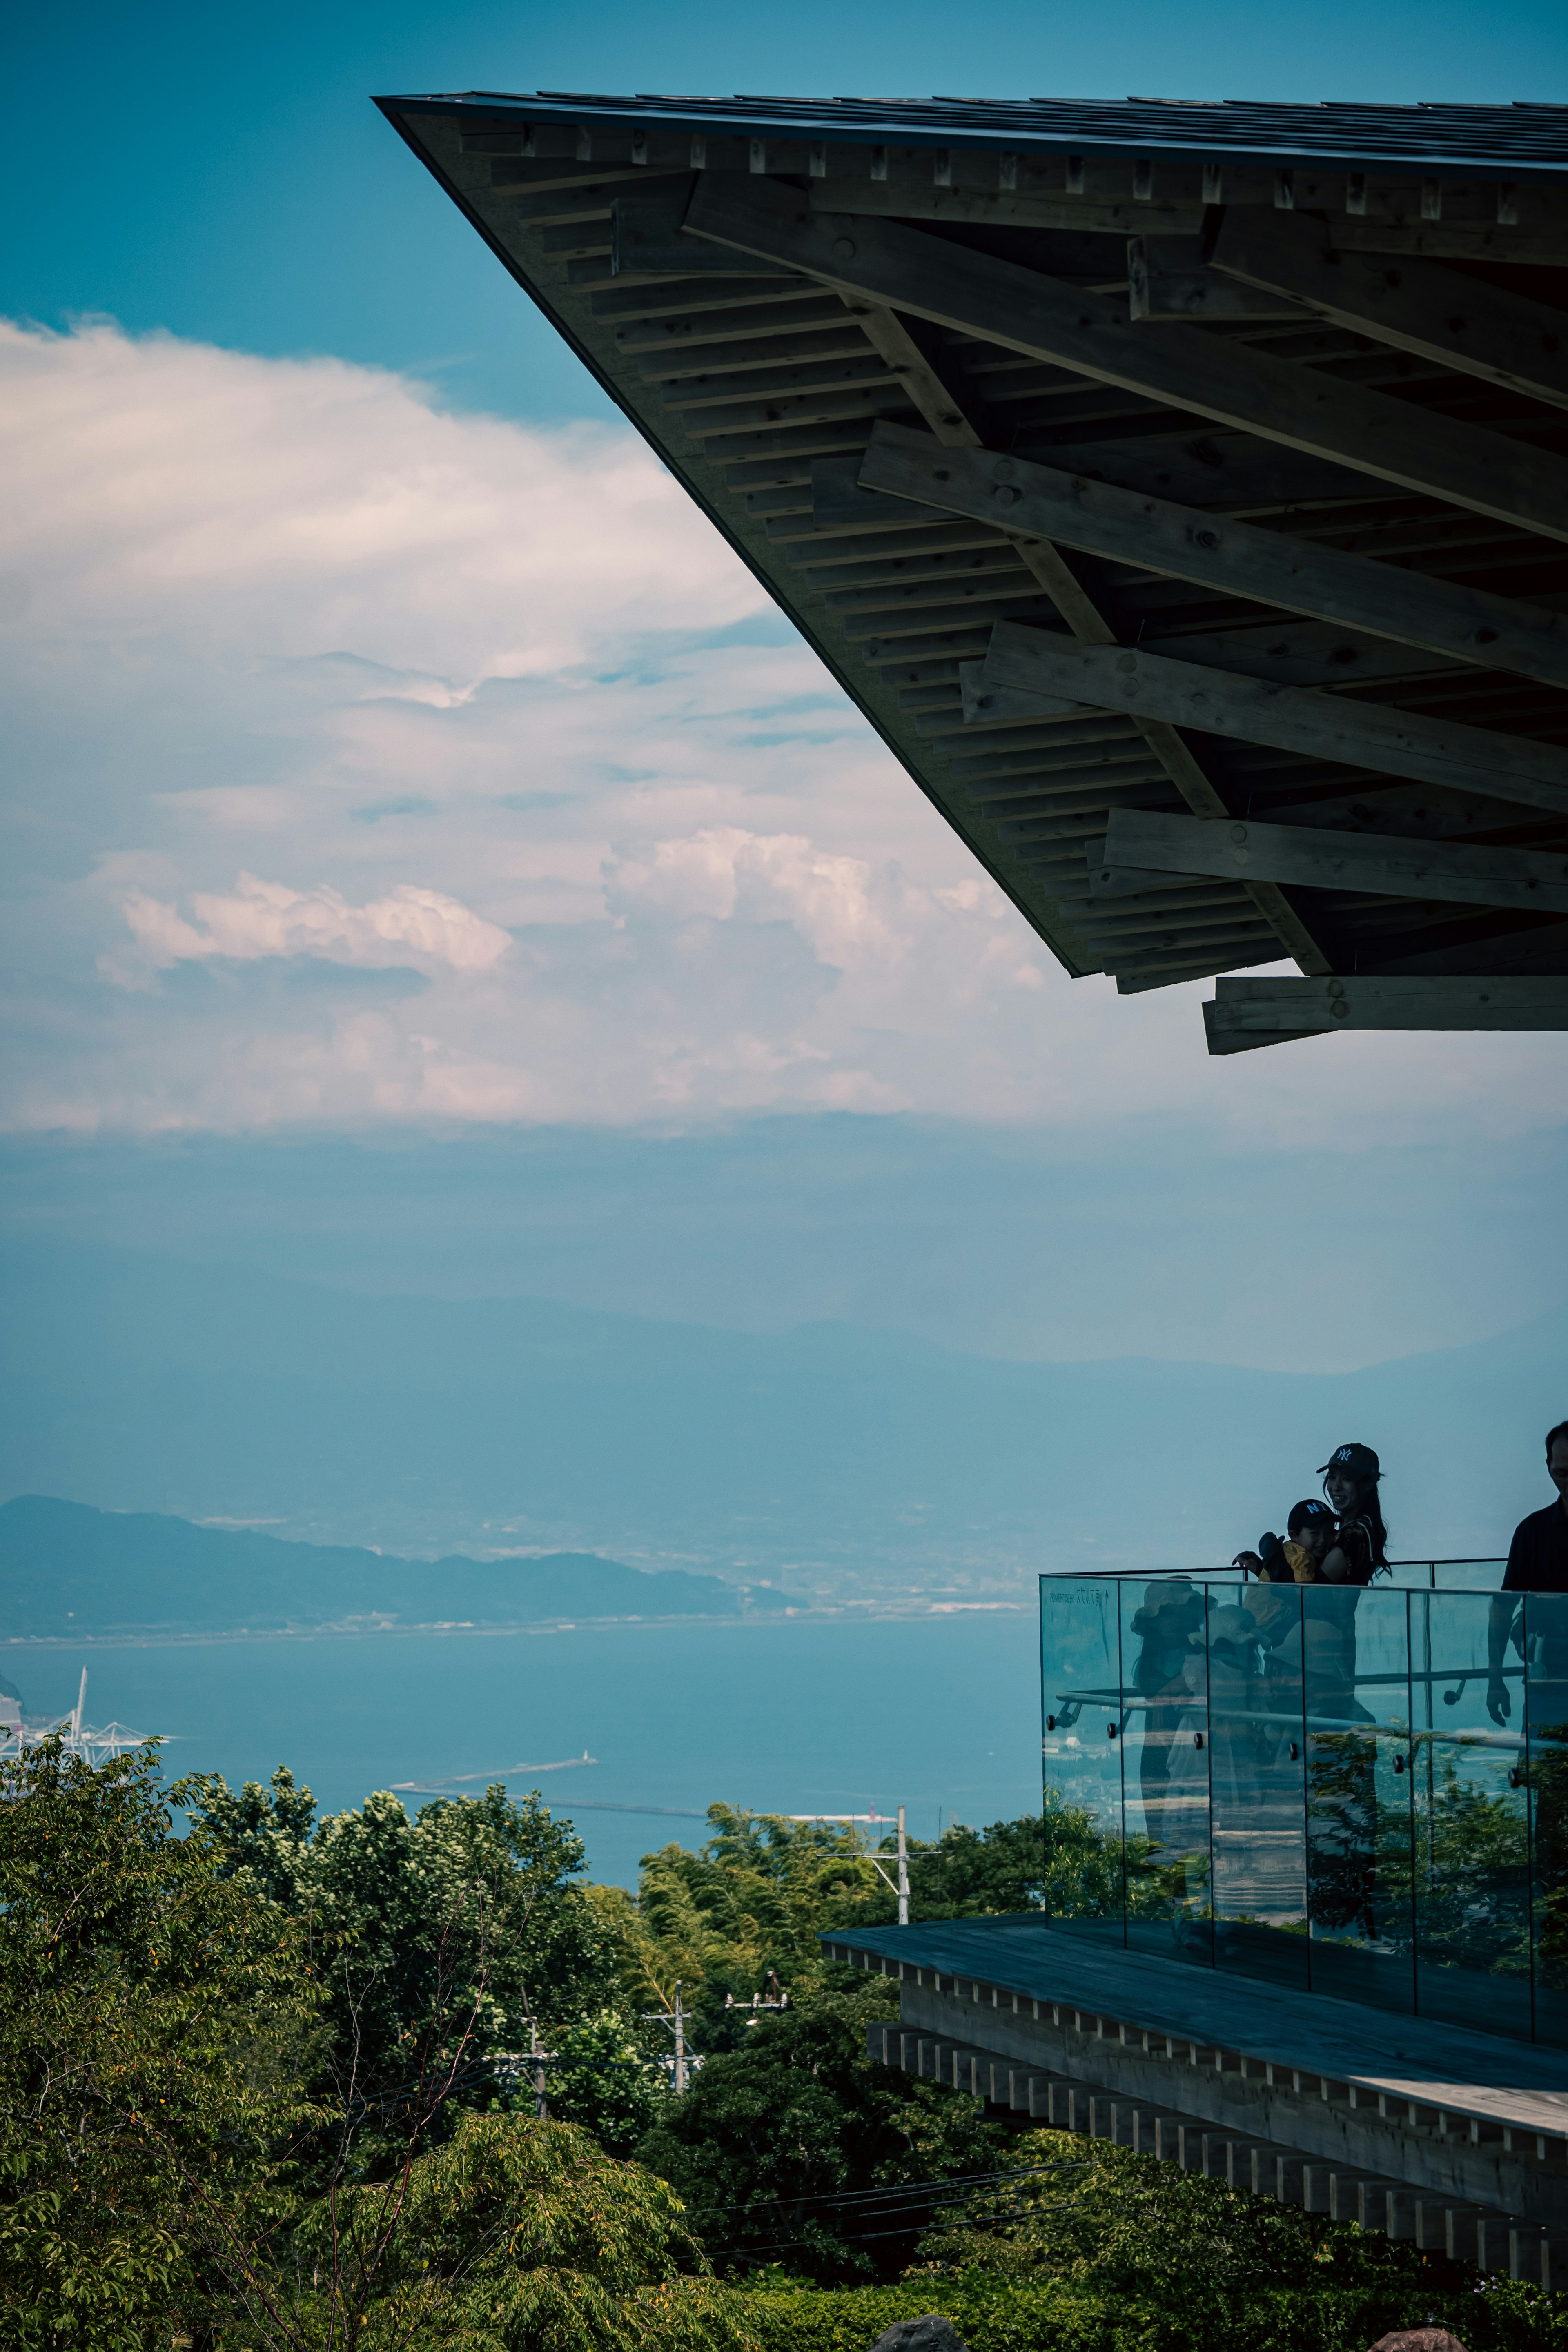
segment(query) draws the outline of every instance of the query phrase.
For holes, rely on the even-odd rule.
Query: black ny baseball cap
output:
[[[1342,1470],[1354,1479],[1363,1482],[1378,1480],[1381,1476],[1380,1459],[1373,1450],[1362,1444],[1352,1443],[1341,1445],[1335,1449],[1329,1461],[1320,1467],[1320,1475],[1325,1475],[1335,1470]]]

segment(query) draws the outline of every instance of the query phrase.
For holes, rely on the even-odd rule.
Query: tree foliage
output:
[[[175,1835],[174,1817],[191,1791],[161,1788],[153,1745],[94,1771],[52,1739],[6,1763],[0,1802],[0,2303],[13,2344],[139,2347],[153,2318],[204,2308],[229,2267],[245,2266],[287,2208],[278,2155],[311,2116],[302,2087],[311,2070],[322,1991],[298,1927],[253,1886],[221,1875],[222,1854],[210,1830]]]
[[[514,1802],[498,1783],[479,1798],[431,1802],[411,1821],[396,1795],[382,1791],[353,1810],[317,1821],[312,1795],[281,1768],[268,1790],[249,1782],[237,1794],[216,1778],[200,1783],[200,1820],[226,1852],[226,1870],[304,1925],[329,1960],[329,2073],[341,2096],[386,2103],[463,2034],[465,2061],[451,2087],[459,2103],[489,2100],[495,2089],[494,2060],[572,2026],[615,1999],[616,1939],[580,1885],[585,1850],[570,1822],[555,1821],[534,1794]],[[440,2018],[447,2026],[432,2045],[432,2021]]]
[[[763,2018],[732,2049],[708,2059],[685,2096],[670,2105],[637,2149],[640,2161],[674,2183],[686,2201],[692,2223],[721,2269],[743,2271],[773,2263],[826,2281],[868,2277],[899,2268],[913,2250],[928,2210],[917,2197],[900,2211],[892,2234],[868,2249],[858,2201],[869,2190],[993,2168],[1005,2137],[966,2097],[874,2065],[866,2054],[866,2024],[890,2008],[884,1986],[837,1969],[805,1989],[793,2010]]]
[[[565,2124],[470,2112],[460,2118],[452,2137],[416,2158],[396,2200],[386,2186],[365,2186],[314,2214],[302,2240],[318,2274],[375,2275],[377,2291],[355,2313],[352,2341],[376,2348],[412,2344],[494,2347],[496,2352],[640,2352],[649,2340],[695,2352],[742,2352],[743,2338],[729,2299],[714,2294],[703,2256],[671,2189],[640,2167],[613,2160],[585,2130]]]

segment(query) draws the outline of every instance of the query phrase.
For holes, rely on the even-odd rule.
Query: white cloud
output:
[[[185,919],[174,906],[132,887],[121,902],[125,920],[150,967],[166,969],[183,961],[306,956],[376,970],[401,963],[444,965],[458,972],[488,971],[511,945],[510,933],[438,891],[405,884],[380,898],[355,908],[329,885],[306,893],[241,872],[232,894],[194,893],[190,902],[195,921]],[[110,977],[121,978],[121,968],[111,954],[100,961]]]
[[[736,1110],[847,1108],[1079,1125],[1194,1115],[1247,1142],[1360,1144],[1555,1121],[1558,1040],[1348,1037],[1211,1064],[1191,989],[1121,1001],[1103,980],[1071,983],[772,609],[733,554],[629,432],[595,427],[547,432],[435,412],[416,387],[343,362],[267,361],[96,325],[67,338],[0,325],[0,673],[16,745],[5,813],[15,986],[5,1118],[12,1127],[159,1130],[479,1120],[695,1121]]]

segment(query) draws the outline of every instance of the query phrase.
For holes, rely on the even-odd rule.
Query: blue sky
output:
[[[1002,1352],[1070,1357],[1139,1352],[1334,1370],[1503,1328],[1568,1294],[1562,1041],[1338,1038],[1213,1065],[1204,1057],[1194,989],[1120,1003],[1103,982],[1068,984],[373,110],[371,92],[447,88],[1568,101],[1568,21],[1560,8],[913,7],[779,11],[341,6],[37,12],[11,39],[6,253],[0,264],[0,455],[16,486],[0,515],[0,670],[16,749],[5,809],[10,1013],[0,1135],[0,1214],[15,1229],[226,1257],[384,1288],[499,1287],[766,1328],[835,1314]]]
[[[892,96],[1061,96],[1481,101],[1568,101],[1568,14],[1542,0],[1512,7],[1327,0],[1309,10],[1132,0],[1099,7],[883,1],[852,10],[814,0],[777,11],[687,5],[440,5],[401,0],[216,9],[163,3],[144,10],[75,5],[26,12],[7,40],[10,86],[30,93],[7,137],[5,310],[54,323],[86,310],[268,354],[321,352],[426,375],[451,399],[527,417],[602,415],[599,393],[521,300],[503,299],[493,263],[367,103],[371,93],[478,89]]]

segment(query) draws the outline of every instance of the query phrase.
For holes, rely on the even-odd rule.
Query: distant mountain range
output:
[[[420,1559],[463,1553],[481,1564],[452,1574],[518,1579],[524,1570],[484,1562],[503,1550],[597,1556],[597,1566],[696,1570],[757,1587],[764,1578],[821,1603],[920,1591],[931,1597],[1018,1596],[1032,1571],[1089,1566],[1189,1566],[1223,1560],[1318,1486],[1317,1465],[1351,1437],[1379,1448],[1395,1550],[1405,1556],[1496,1556],[1521,1514],[1552,1499],[1541,1465],[1544,1429],[1568,1413],[1568,1307],[1490,1340],[1332,1377],[1290,1371],[1291,1332],[1278,1332],[1279,1371],[1135,1359],[1067,1365],[964,1356],[913,1339],[825,1323],[765,1336],[583,1310],[554,1302],[373,1296],[139,1254],[12,1242],[0,1255],[5,1349],[0,1381],[0,1493],[71,1496],[116,1511],[252,1525],[269,1536],[401,1554],[397,1572],[445,1589],[437,1616],[473,1614]]]
[[[0,1507],[0,1636],[73,1635],[155,1627],[187,1632],[321,1628],[326,1625],[495,1626],[575,1621],[726,1617],[784,1611],[793,1596],[679,1570],[647,1572],[587,1553],[481,1561],[459,1555],[423,1562],[365,1549],[299,1544],[249,1529],[224,1530],[163,1515],[110,1513],[45,1496],[23,1496]]]

